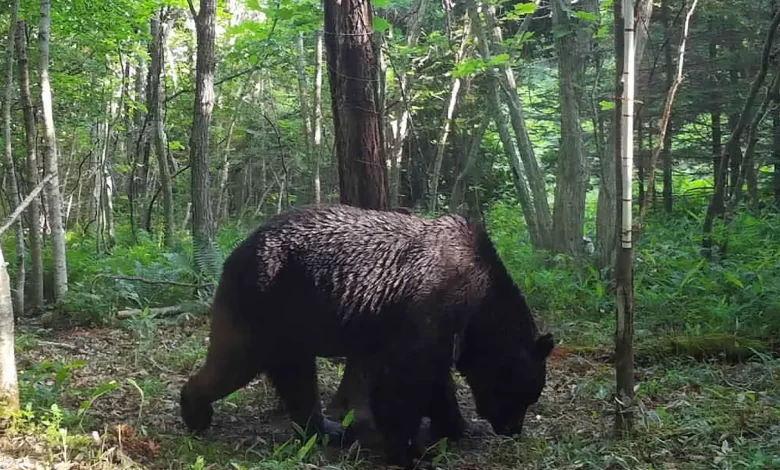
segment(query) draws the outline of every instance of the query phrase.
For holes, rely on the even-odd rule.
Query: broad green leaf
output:
[[[518,15],[525,15],[534,13],[537,9],[537,5],[531,1],[527,3],[516,3],[514,9],[514,13]]]
[[[375,31],[380,32],[384,32],[388,30],[390,26],[390,24],[387,20],[383,18],[378,16],[373,16],[373,27]]]
[[[372,3],[374,7],[379,8],[387,8],[389,4],[389,0],[372,0]]]
[[[488,65],[492,66],[499,65],[509,60],[510,58],[509,54],[504,53],[491,58],[488,62]]]
[[[586,21],[597,22],[598,18],[596,14],[591,12],[583,11],[575,11],[574,13],[578,18]]]
[[[602,100],[599,102],[600,108],[602,111],[606,111],[615,109],[615,105],[616,106],[614,101]]]

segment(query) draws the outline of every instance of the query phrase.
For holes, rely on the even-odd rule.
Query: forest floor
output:
[[[17,350],[23,401],[29,407],[0,438],[0,468],[110,469],[129,468],[179,469],[319,468],[364,469],[383,468],[381,452],[362,449],[307,448],[294,440],[287,417],[280,409],[271,387],[261,378],[216,404],[213,427],[202,437],[188,436],[179,417],[178,396],[181,385],[200,364],[205,354],[207,323],[204,317],[184,316],[167,320],[133,319],[116,328],[50,330],[31,324],[19,326]],[[478,469],[745,469],[780,468],[780,361],[761,356],[743,364],[726,364],[673,357],[637,368],[638,390],[637,429],[632,439],[621,440],[613,438],[611,392],[615,378],[608,354],[596,348],[581,350],[560,346],[551,359],[547,387],[539,403],[528,413],[523,438],[516,440],[495,437],[466,440],[436,451],[439,468]],[[322,361],[320,371],[324,400],[334,391],[338,378],[337,368]],[[463,414],[476,419],[468,388],[461,389]]]

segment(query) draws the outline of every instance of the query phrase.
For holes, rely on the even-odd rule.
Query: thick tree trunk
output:
[[[582,145],[582,135],[577,88],[581,86],[582,67],[577,46],[575,31],[569,16],[571,0],[552,0],[552,14],[554,27],[568,34],[557,34],[554,43],[558,54],[561,121],[561,141],[556,182],[553,223],[554,244],[556,251],[573,255],[579,254],[582,250],[582,240],[584,229],[585,201],[589,172]]]
[[[39,31],[40,54],[39,59],[41,99],[44,132],[43,149],[46,176],[53,175],[46,188],[49,217],[49,224],[51,228],[52,247],[53,295],[55,302],[63,299],[68,289],[68,283],[65,236],[62,213],[62,203],[58,170],[56,133],[53,114],[52,95],[49,74],[49,50],[51,34],[51,0],[40,0],[41,17]]]
[[[6,79],[3,106],[4,163],[7,171],[8,190],[11,205],[15,208],[19,205],[19,187],[13,154],[12,137],[11,109],[14,87],[13,79],[15,38],[19,8],[19,0],[14,0],[12,4],[12,11],[6,50]],[[26,268],[25,263],[25,240],[23,219],[19,218],[15,227],[16,273],[13,301],[14,312],[18,316],[22,316],[24,312]]]
[[[209,131],[214,102],[215,40],[216,0],[200,0],[200,9],[196,16],[191,0],[187,0],[195,18],[197,36],[196,90],[195,91],[194,116],[190,141],[190,159],[192,206],[192,232],[194,251],[211,254],[215,249],[214,242],[214,226],[210,198],[209,159]],[[209,273],[216,276],[220,269],[218,265],[209,266]],[[208,256],[209,261],[214,257]]]
[[[673,210],[673,185],[672,162],[671,150],[672,140],[672,121],[670,118],[662,144],[663,186],[663,202],[666,213],[671,214]],[[665,69],[667,88],[671,87],[674,77],[674,65],[672,57],[672,49],[670,15],[669,0],[662,0],[661,12],[662,22],[668,38],[664,47]]]
[[[325,45],[327,54],[338,162],[340,199],[342,203],[369,208],[382,209],[388,207],[387,186],[387,170],[383,154],[382,111],[378,106],[378,91],[377,84],[378,56],[372,37],[372,10],[369,0],[326,0],[325,5]]]
[[[436,213],[438,198],[438,185],[447,142],[452,124],[456,105],[458,101],[462,80],[459,76],[453,79],[448,102],[443,114],[443,121],[437,141],[435,158],[429,186],[429,210]],[[466,49],[470,36],[470,21],[467,16],[464,21],[464,25],[462,33],[462,41],[455,58],[455,68],[466,58]]]
[[[17,32],[17,39],[20,101],[23,113],[25,132],[26,164],[27,184],[30,189],[38,184],[39,174],[36,141],[37,132],[33,106],[31,98],[25,22],[19,21]],[[44,272],[42,250],[41,217],[41,208],[39,198],[35,198],[29,205],[29,230],[31,262],[30,297],[34,313],[40,311],[44,305]]]
[[[167,140],[164,128],[163,113],[162,69],[165,38],[165,10],[163,6],[150,22],[151,33],[150,54],[150,64],[147,82],[148,86],[147,95],[148,100],[147,105],[148,112],[151,116],[155,154],[157,159],[163,203],[164,244],[167,248],[171,248],[175,245],[173,195],[171,175],[167,154]],[[146,225],[150,226],[150,221],[146,221]]]
[[[372,9],[369,0],[325,0],[324,42],[327,57],[338,169],[340,199],[341,203],[374,209],[388,209],[388,183],[382,131],[382,110],[379,105],[378,54],[372,36]],[[328,414],[346,413],[349,409],[356,409],[356,422],[369,423],[372,417],[368,406],[366,385],[363,368],[360,363],[348,360],[341,383],[328,408]]]

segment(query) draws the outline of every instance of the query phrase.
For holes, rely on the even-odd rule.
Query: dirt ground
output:
[[[0,468],[53,468],[60,470],[79,468],[237,468],[383,468],[381,452],[354,446],[347,450],[317,447],[309,459],[296,459],[290,440],[292,433],[287,416],[280,408],[271,387],[261,378],[217,404],[212,428],[198,439],[187,435],[179,416],[178,393],[186,378],[200,365],[205,353],[207,328],[203,318],[184,317],[166,323],[142,321],[112,329],[72,329],[50,332],[32,324],[20,327],[17,361],[22,372],[23,399],[45,407],[47,392],[58,406],[72,412],[59,427],[67,426],[73,442],[43,433],[39,423],[37,432],[8,432],[0,438]],[[627,443],[613,438],[610,392],[613,381],[612,367],[604,358],[575,356],[565,347],[557,348],[550,362],[547,387],[539,404],[529,411],[523,438],[518,441],[496,437],[468,439],[453,445],[437,459],[437,467],[466,469],[571,468],[738,468],[721,466],[733,452],[717,462],[718,453],[727,454],[725,446],[753,445],[757,439],[761,455],[780,449],[775,440],[761,445],[762,436],[780,434],[776,376],[757,378],[761,364],[684,366],[679,378],[670,378],[668,364],[638,369],[638,380],[657,385],[640,395],[639,437]],[[714,430],[703,437],[668,419],[688,407],[695,407],[694,416],[716,416],[721,403],[709,395],[720,390],[753,390],[760,409],[748,408],[727,437],[721,439]],[[319,367],[324,400],[328,400],[339,379],[334,365]],[[464,416],[478,422],[468,387],[459,391]],[[78,415],[79,406],[87,410]]]

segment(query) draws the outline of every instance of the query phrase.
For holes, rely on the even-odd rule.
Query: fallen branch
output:
[[[183,308],[180,306],[171,306],[167,307],[148,308],[148,317],[168,317],[177,315],[183,313]],[[121,319],[126,319],[140,316],[146,309],[125,309],[117,312],[116,318]]]
[[[210,285],[212,283],[200,284],[185,283],[177,281],[161,280],[148,279],[143,277],[122,275],[98,274],[93,280],[91,286],[92,293],[94,292],[94,288],[97,281],[104,278],[118,280],[124,280],[141,282],[146,284],[159,285],[169,285],[190,288],[199,288]]]
[[[38,195],[46,184],[56,175],[54,174],[49,174],[34,188],[24,200],[20,202],[13,212],[6,220],[2,226],[0,226],[0,236],[9,228],[11,227],[27,207]]]
[[[76,346],[70,344],[50,341],[42,340],[36,340],[37,344],[44,346],[48,346],[55,347],[72,351],[81,354],[88,354],[88,352]]]

